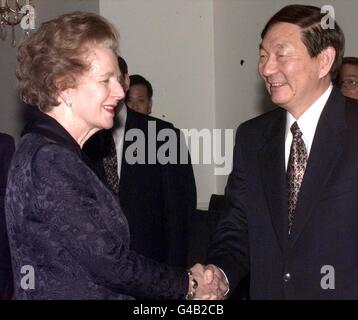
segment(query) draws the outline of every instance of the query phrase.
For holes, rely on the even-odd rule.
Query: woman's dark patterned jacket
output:
[[[114,195],[102,183],[85,163],[79,146],[62,126],[49,116],[38,112],[33,123],[26,128],[11,165],[6,196],[6,215],[14,275],[15,299],[132,299],[132,296],[140,296],[152,299],[180,299],[184,297],[188,286],[188,279],[185,270],[170,268],[143,257],[129,250],[129,232],[126,219]],[[29,280],[31,266],[34,271],[34,289]]]

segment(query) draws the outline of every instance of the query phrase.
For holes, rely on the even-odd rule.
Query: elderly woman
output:
[[[132,295],[152,299],[217,298],[222,297],[219,280],[198,264],[189,271],[165,266],[137,254],[129,249],[129,233],[127,221],[116,199],[84,162],[81,147],[88,138],[102,128],[112,128],[117,102],[125,96],[119,81],[120,75],[117,62],[117,39],[115,31],[108,22],[95,14],[75,12],[45,23],[20,46],[18,54],[17,76],[19,94],[26,103],[38,106],[39,110],[32,124],[28,126],[15,154],[10,168],[6,201],[6,212],[14,275],[15,299],[131,299]]]

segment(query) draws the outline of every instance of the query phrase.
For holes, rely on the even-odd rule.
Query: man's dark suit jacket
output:
[[[226,188],[227,206],[224,216],[218,228],[208,256],[208,261],[222,268],[226,274],[232,287],[249,271],[251,275],[250,285],[251,299],[358,299],[358,293],[358,132],[358,101],[344,98],[337,89],[333,89],[319,120],[311,149],[296,208],[292,234],[288,236],[288,220],[285,160],[285,135],[286,111],[279,108],[243,124],[238,129],[234,154],[234,166]],[[333,273],[328,273],[329,265],[335,269],[334,280],[329,282],[327,277]],[[334,289],[323,289],[327,283],[334,284]]]
[[[8,168],[10,164],[11,158],[15,148],[14,142],[13,138],[8,135],[4,134],[0,134],[0,299],[5,299],[10,298],[12,289],[12,276],[10,255],[7,234],[5,219],[4,205],[4,201],[6,186]]]
[[[52,118],[39,112],[32,124],[28,126],[13,157],[9,174],[5,204],[9,238],[14,273],[15,299],[131,299],[134,295],[152,299],[183,299],[188,289],[188,278],[186,270],[171,268],[137,254],[129,249],[129,231],[127,221],[116,198],[83,161],[82,152],[78,144],[64,128]],[[23,286],[21,270],[23,266],[33,266],[35,279],[34,288],[27,288]]]
[[[125,153],[127,149],[133,142],[124,140],[119,193],[120,204],[127,218],[131,234],[131,249],[155,260],[173,265],[186,267],[187,263],[188,243],[188,222],[196,207],[196,191],[194,175],[191,163],[187,164],[138,164],[130,165],[125,160]],[[87,155],[95,164],[95,170],[105,182],[103,162],[103,157],[110,152],[110,148],[114,148],[112,132],[108,130],[97,133],[86,143],[84,150]],[[148,125],[150,121],[155,123],[157,132],[163,129],[173,129],[178,140],[181,132],[169,123],[153,117],[141,114],[127,108],[127,118],[125,128],[125,132],[131,129],[140,129],[144,132],[146,140],[144,152],[148,152]],[[157,142],[157,148],[164,142]]]

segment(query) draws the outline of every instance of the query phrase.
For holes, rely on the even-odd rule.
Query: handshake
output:
[[[189,271],[189,288],[185,299],[192,300],[220,300],[225,297],[229,290],[229,285],[226,277],[222,270],[215,266],[211,264],[204,266],[198,263],[193,266]]]

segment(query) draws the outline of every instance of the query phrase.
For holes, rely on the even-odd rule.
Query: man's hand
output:
[[[195,291],[195,295],[194,299],[203,300],[211,300],[222,299],[228,290],[228,284],[225,276],[221,270],[214,265],[210,265],[204,266],[200,264],[195,264],[190,270],[192,273],[192,278],[189,279],[189,292],[192,291],[192,280],[194,279],[197,281],[198,285]]]

